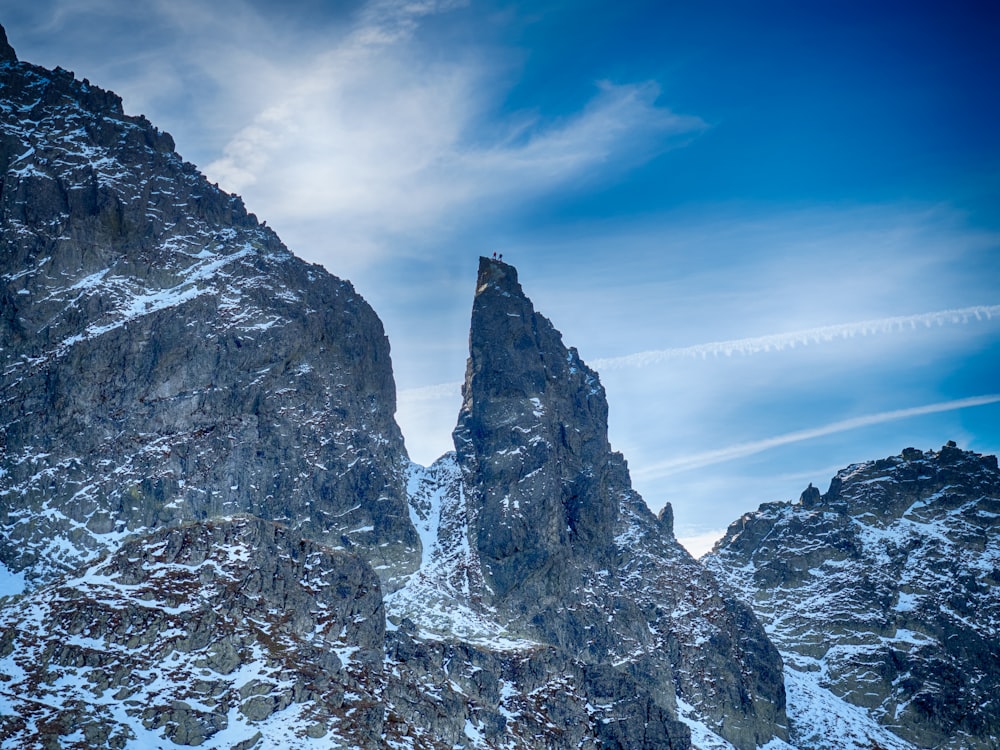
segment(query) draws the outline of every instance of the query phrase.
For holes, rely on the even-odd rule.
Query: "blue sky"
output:
[[[295,253],[351,280],[382,317],[390,338],[400,395],[399,417],[412,457],[425,464],[448,448],[458,408],[477,258],[496,249],[517,266],[525,291],[601,375],[609,394],[612,444],[629,460],[635,484],[654,510],[671,501],[679,537],[708,539],[763,501],[794,498],[810,482],[825,490],[834,471],[850,463],[955,441],[979,452],[1000,450],[1000,253],[1000,7],[996,3],[726,2],[319,2],[74,0],[0,1],[0,19],[21,59],[66,68],[122,95],[128,113],[142,113],[175,137],[178,151],[274,227]]]

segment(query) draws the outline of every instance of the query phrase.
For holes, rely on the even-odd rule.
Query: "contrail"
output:
[[[759,453],[772,448],[854,429],[896,420],[942,412],[985,405],[1000,402],[1000,394],[991,394],[878,413],[835,422],[813,428],[788,433],[765,439],[732,445],[724,448],[665,460],[633,471],[633,475],[645,479],[662,477]]]
[[[986,305],[903,316],[897,316],[852,323],[840,324],[771,335],[701,344],[686,347],[647,351],[623,356],[593,360],[589,364],[598,371],[645,367],[676,359],[705,359],[711,356],[751,355],[861,336],[893,333],[907,329],[928,328],[950,324],[966,324],[972,320],[983,321],[1000,317],[1000,305]],[[401,390],[398,397],[409,402],[426,401],[460,397],[462,382],[457,381]]]
[[[618,357],[599,359],[590,363],[597,371],[649,366],[668,360],[740,355],[748,355],[849,338],[859,335],[886,334],[907,329],[916,329],[921,326],[928,328],[948,324],[964,324],[972,320],[989,320],[1000,316],[1000,305],[971,307],[905,316],[898,316],[860,322],[834,325],[772,335],[707,343],[686,347],[647,351]]]

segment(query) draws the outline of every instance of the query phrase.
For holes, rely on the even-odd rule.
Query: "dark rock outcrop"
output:
[[[994,697],[1000,693],[1000,567],[1000,477],[996,458],[963,451],[950,443],[937,452],[907,448],[899,456],[853,465],[836,474],[826,494],[805,492],[800,504],[770,503],[736,521],[704,562],[752,604],[799,682],[809,681],[859,707],[885,727],[919,748],[999,748],[1000,712]],[[804,746],[823,747],[810,706],[797,706],[794,694],[789,694],[794,737]],[[800,712],[808,716],[805,722],[795,720]]]
[[[17,60],[16,52],[9,43],[7,38],[5,29],[0,25],[0,62],[16,62]]]
[[[279,521],[330,545],[360,550],[389,584],[416,566],[420,545],[407,515],[404,483],[405,450],[394,417],[395,397],[388,343],[378,317],[348,283],[294,257],[235,197],[216,188],[174,152],[173,140],[143,118],[124,115],[119,98],[61,70],[50,71],[17,61],[11,50],[0,62],[0,538],[0,562],[38,582],[100,553],[131,532],[239,512]]]
[[[415,485],[414,521],[436,540],[419,574],[389,603],[390,612],[409,615],[429,629],[463,631],[472,639],[510,638],[550,645],[588,664],[615,669],[667,711],[698,718],[739,747],[752,748],[784,734],[784,698],[781,661],[749,608],[720,593],[714,579],[676,543],[667,513],[658,521],[631,486],[624,458],[610,449],[607,437],[607,402],[600,381],[523,294],[513,266],[483,258],[480,263],[472,320],[464,401],[455,433],[456,455],[444,458]],[[645,747],[640,738],[631,737],[631,747]]]

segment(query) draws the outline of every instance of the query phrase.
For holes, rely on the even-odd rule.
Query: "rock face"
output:
[[[891,747],[1000,748],[1000,711],[994,698],[1000,693],[1000,478],[996,457],[961,451],[952,442],[938,451],[904,450],[901,455],[851,466],[836,474],[826,494],[807,490],[799,503],[769,503],[733,524],[705,563],[752,604],[789,666],[789,709],[793,722],[793,739],[808,747],[871,747],[864,736],[854,745],[821,736],[827,727],[809,704],[820,690],[839,696],[907,742],[884,738],[878,743]]]
[[[406,627],[386,634],[378,578],[361,558],[308,542],[279,524],[246,517],[174,526],[127,542],[114,554],[54,584],[42,585],[0,611],[0,743],[9,748],[64,747],[138,748],[195,745],[207,748],[412,747],[445,750],[476,747],[535,748],[657,747],[688,750],[686,738],[671,740],[672,718],[625,676],[607,667],[584,665],[544,646],[520,652],[491,651],[465,643],[416,640]]]
[[[462,634],[471,639],[510,638],[551,645],[585,663],[612,668],[629,677],[662,708],[696,718],[740,748],[753,748],[785,733],[781,660],[749,608],[720,593],[715,581],[675,542],[668,514],[657,520],[631,486],[624,459],[610,449],[607,437],[607,401],[598,378],[524,295],[512,266],[483,258],[480,263],[472,320],[464,401],[454,436],[457,451],[411,483],[414,521],[424,536],[425,562],[407,588],[390,598],[389,611],[411,617],[429,629]],[[639,737],[629,746],[644,747]]]
[[[349,284],[292,256],[275,235],[246,211],[240,199],[215,188],[174,152],[172,139],[143,119],[123,115],[120,99],[60,69],[51,72],[19,61],[4,40],[0,40],[0,539],[0,562],[38,582],[95,556],[130,532],[242,512],[282,522],[329,545],[361,549],[389,585],[417,565],[418,541],[407,515],[404,485],[405,450],[394,418],[395,398],[388,344],[377,316]]]
[[[333,736],[352,737],[357,747],[379,747],[384,715],[370,691],[380,682],[383,663],[384,623],[379,583],[370,566],[354,555],[335,552],[304,540],[283,526],[250,517],[172,527],[126,543],[113,555],[57,583],[41,587],[0,611],[0,740],[7,747],[155,747],[168,740],[179,746],[228,741],[227,747],[255,745],[254,736],[266,746],[289,746],[282,739]]]
[[[454,434],[456,450],[426,469],[408,462],[397,425],[388,344],[377,316],[349,284],[293,257],[273,233],[176,155],[170,136],[123,112],[119,98],[73,76],[19,62],[0,27],[0,583],[11,570],[27,578],[26,591],[0,599],[0,746],[12,747],[393,748],[788,750],[789,724],[797,749],[997,748],[1000,490],[996,460],[947,447],[849,467],[824,495],[810,485],[798,504],[769,504],[737,522],[703,567],[674,538],[669,507],[656,519],[632,487],[625,462],[607,443],[607,401],[599,380],[525,296],[512,266],[482,258],[474,301],[464,401]]]

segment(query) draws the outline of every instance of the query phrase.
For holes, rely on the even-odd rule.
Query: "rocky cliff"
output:
[[[0,739],[6,747],[145,747],[205,744],[215,747],[298,746],[295,740],[337,735],[360,747],[380,747],[384,713],[370,691],[378,685],[383,666],[384,623],[378,579],[366,563],[354,555],[335,552],[302,539],[282,525],[251,518],[237,518],[168,528],[125,543],[116,553],[53,584],[42,586],[0,611]]]
[[[0,27],[0,572],[23,575],[26,590],[0,600],[0,742],[4,747],[407,748],[630,748],[788,750],[789,729],[796,748],[997,748],[999,499],[997,461],[947,447],[849,467],[823,495],[811,487],[798,504],[769,504],[737,522],[703,567],[676,543],[669,506],[657,519],[632,488],[625,460],[607,443],[607,401],[599,379],[525,295],[512,266],[482,258],[473,303],[469,361],[453,451],[428,468],[408,463],[398,428],[388,344],[377,316],[348,283],[295,258],[263,224],[177,156],[170,136],[123,112],[119,98],[73,76],[19,62]]]
[[[904,450],[901,455],[850,466],[837,474],[825,494],[810,486],[797,503],[770,503],[736,521],[704,562],[752,605],[785,658],[794,739],[804,747],[870,747],[873,741],[885,747],[1000,748],[1000,649],[997,638],[1000,628],[1000,478],[996,457],[961,451],[952,442],[938,451]],[[851,742],[836,730],[838,713],[815,710],[823,695],[845,699],[866,729]]]
[[[388,343],[378,317],[349,284],[297,259],[235,197],[220,191],[175,153],[172,139],[142,118],[123,115],[120,98],[62,70],[49,71],[20,61],[5,42],[0,67],[0,562],[38,582],[92,558],[131,532],[240,512],[277,520],[329,545],[362,550],[388,583],[416,566],[419,544],[407,514],[404,487],[405,450],[394,418],[395,398]]]
[[[438,750],[478,747],[529,748],[690,748],[685,736],[670,738],[675,721],[631,680],[608,667],[580,663],[549,647],[493,651],[462,642],[420,639],[407,623],[386,633],[378,577],[361,558],[304,540],[285,526],[246,516],[170,527],[125,542],[117,552],[54,583],[41,586],[0,609],[0,743],[9,748],[70,747],[144,748],[195,745],[206,748],[422,748]]]
[[[406,589],[390,598],[390,611],[407,615],[435,632],[462,632],[467,638],[512,638],[551,645],[587,664],[607,665],[634,679],[661,707],[697,719],[739,748],[753,748],[786,734],[781,660],[749,608],[720,592],[714,580],[675,542],[668,510],[657,520],[631,486],[623,457],[610,449],[607,437],[607,403],[601,382],[524,294],[513,266],[482,258],[473,307],[464,401],[454,435],[456,452],[414,480],[414,520],[424,535],[425,563]]]

